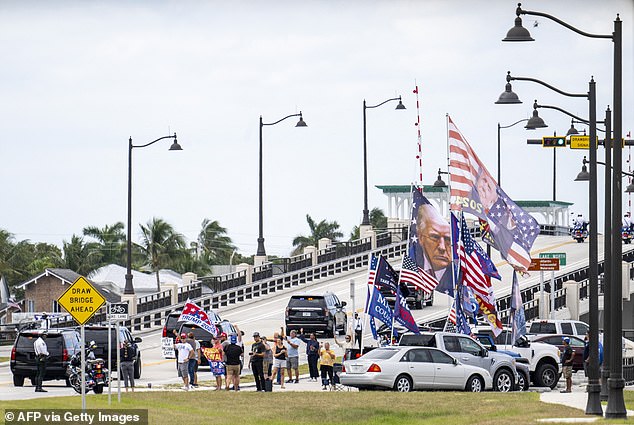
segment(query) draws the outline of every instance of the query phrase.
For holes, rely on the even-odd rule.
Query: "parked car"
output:
[[[290,334],[290,330],[297,330],[304,329],[304,333],[311,332],[323,332],[328,336],[334,336],[335,331],[342,335],[346,333],[347,325],[347,316],[345,311],[346,301],[340,301],[334,293],[327,292],[322,295],[310,294],[300,294],[291,296],[288,302],[285,312],[285,316],[286,334]]]
[[[33,344],[39,338],[42,333],[46,332],[47,336],[46,343],[49,354],[44,381],[55,380],[65,380],[67,386],[69,386],[66,371],[69,362],[72,355],[80,349],[80,338],[78,333],[72,329],[51,329],[47,330],[41,329],[20,331],[17,336],[11,351],[10,364],[10,369],[13,375],[13,380],[14,386],[19,387],[23,386],[25,378],[29,378],[34,385],[37,368]]]
[[[413,346],[436,347],[453,355],[459,359],[461,363],[484,368],[493,376],[493,386],[496,391],[505,392],[512,391],[518,387],[518,378],[515,359],[505,354],[489,351],[477,341],[467,335],[444,332],[423,332],[419,334],[404,334],[399,341],[399,346]]]
[[[492,377],[485,369],[463,364],[449,354],[437,348],[408,346],[379,347],[357,359],[345,361],[340,376],[340,380],[343,385],[352,386],[361,389],[372,389],[381,388],[404,392],[421,389],[440,390],[461,390],[475,392],[480,392],[492,387]]]
[[[544,320],[536,320],[527,325],[529,334],[535,335],[546,334],[557,334],[574,335],[583,338],[590,328],[586,323],[574,320],[566,320],[546,319]]]
[[[196,325],[189,323],[182,323],[177,332],[179,336],[182,332],[188,334],[192,331],[195,339],[201,344],[201,349],[206,348],[211,348],[212,346],[211,341],[212,335],[204,329]],[[213,325],[217,327],[217,333],[218,335],[224,332],[228,335],[237,334],[235,327],[227,320],[223,320]],[[209,366],[209,362],[204,355],[202,355],[200,366]],[[177,353],[176,354],[176,358],[178,358]]]
[[[521,355],[517,352],[503,349],[499,349],[490,336],[482,333],[475,334],[476,339],[485,347],[490,351],[494,351],[499,353],[506,354],[514,358],[516,362],[515,364],[518,375],[518,379],[517,390],[522,391],[528,391],[531,381],[530,364],[529,360]]]
[[[552,389],[556,388],[558,382],[561,374],[560,357],[561,353],[557,348],[551,345],[540,342],[531,342],[525,337],[520,338],[513,344],[511,343],[512,339],[512,331],[508,328],[504,328],[500,334],[496,337],[489,326],[476,326],[477,331],[476,336],[481,343],[490,350],[501,352],[515,352],[524,358],[528,359],[530,370],[530,382],[539,387],[548,387]]]
[[[90,326],[85,326],[85,338],[86,344],[91,341],[95,342],[97,346],[93,351],[96,357],[104,359],[106,368],[108,365],[108,326]],[[119,341],[122,345],[126,341],[136,348],[137,355],[134,361],[134,379],[140,379],[142,366],[141,351],[138,345],[143,340],[139,337],[133,337],[131,333],[126,327],[119,326]],[[111,337],[111,347],[110,351],[111,361],[111,370],[117,370],[117,354],[118,348],[116,344],[116,326],[110,327]]]
[[[576,372],[580,370],[584,370],[583,363],[584,340],[581,338],[576,336],[565,334],[556,334],[552,335],[544,335],[536,336],[531,342],[540,342],[550,344],[557,347],[562,353],[564,348],[563,339],[565,337],[570,337],[570,345],[575,353],[573,360],[573,372]]]

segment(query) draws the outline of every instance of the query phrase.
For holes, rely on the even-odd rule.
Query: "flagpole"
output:
[[[451,176],[450,159],[449,124],[449,116],[450,115],[446,114],[446,133],[447,155],[447,159],[448,179],[447,188],[449,195],[448,203],[449,215],[449,222],[452,229],[453,227],[451,220],[452,209],[451,208]],[[450,236],[451,240],[451,262],[452,266],[451,271],[451,275],[452,287],[454,291],[454,299],[455,301],[456,289],[456,272],[455,274],[456,267],[454,255],[454,245],[458,242],[453,239],[453,233],[452,231]],[[449,310],[447,315],[449,318],[449,314],[451,307],[450,305]],[[460,262],[457,263],[458,267],[460,267]],[[463,218],[463,213],[461,212],[462,216],[460,217]]]

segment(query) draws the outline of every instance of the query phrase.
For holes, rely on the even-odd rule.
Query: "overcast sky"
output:
[[[438,167],[447,168],[446,114],[450,115],[490,171],[497,176],[497,122],[507,125],[531,115],[533,99],[588,117],[586,100],[563,97],[534,83],[514,82],[513,89],[525,103],[505,106],[493,104],[504,89],[506,73],[541,79],[567,92],[586,93],[591,75],[597,82],[599,119],[612,101],[612,42],[585,38],[545,18],[523,17],[535,43],[501,43],[515,19],[515,0],[265,1],[0,1],[0,130],[0,227],[14,234],[16,239],[59,244],[89,225],[102,226],[126,221],[128,137],[140,145],[176,131],[183,152],[169,152],[169,139],[133,153],[133,235],[138,242],[138,224],[159,216],[170,223],[190,241],[195,240],[204,218],[220,221],[243,255],[255,254],[258,230],[258,135],[260,114],[267,123],[302,110],[308,128],[295,128],[295,118],[264,128],[264,235],[268,254],[289,255],[293,237],[308,232],[305,216],[337,221],[347,238],[353,226],[361,222],[363,205],[362,101],[372,105],[402,94],[407,111],[394,111],[395,102],[367,111],[369,205],[387,210],[387,199],[374,185],[408,184],[418,179],[416,113],[421,117],[424,184],[433,184]],[[530,132],[519,125],[502,131],[502,187],[514,200],[552,199],[552,150],[526,145],[526,139],[567,132],[571,119],[555,111],[539,110],[549,128]],[[523,8],[552,14],[589,33],[611,34],[617,12],[623,21],[623,135],[634,129],[633,0],[533,0],[524,2]],[[557,200],[574,202],[573,210],[587,214],[587,184],[573,182],[586,152],[567,149],[558,152]],[[416,110],[415,84],[419,87],[420,111]]]

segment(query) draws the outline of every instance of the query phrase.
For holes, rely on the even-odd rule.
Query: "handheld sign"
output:
[[[81,276],[58,298],[58,304],[62,306],[80,325],[84,325],[103,305],[106,301],[104,297],[94,288],[86,278]]]

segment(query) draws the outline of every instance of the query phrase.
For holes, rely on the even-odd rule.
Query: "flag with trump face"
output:
[[[530,264],[530,250],[539,232],[539,226],[536,220],[509,198],[505,192],[500,188],[451,119],[448,116],[449,161],[451,210],[460,210],[474,215],[488,223],[490,236],[493,240],[495,248],[499,250],[503,258],[517,270],[526,271]]]

